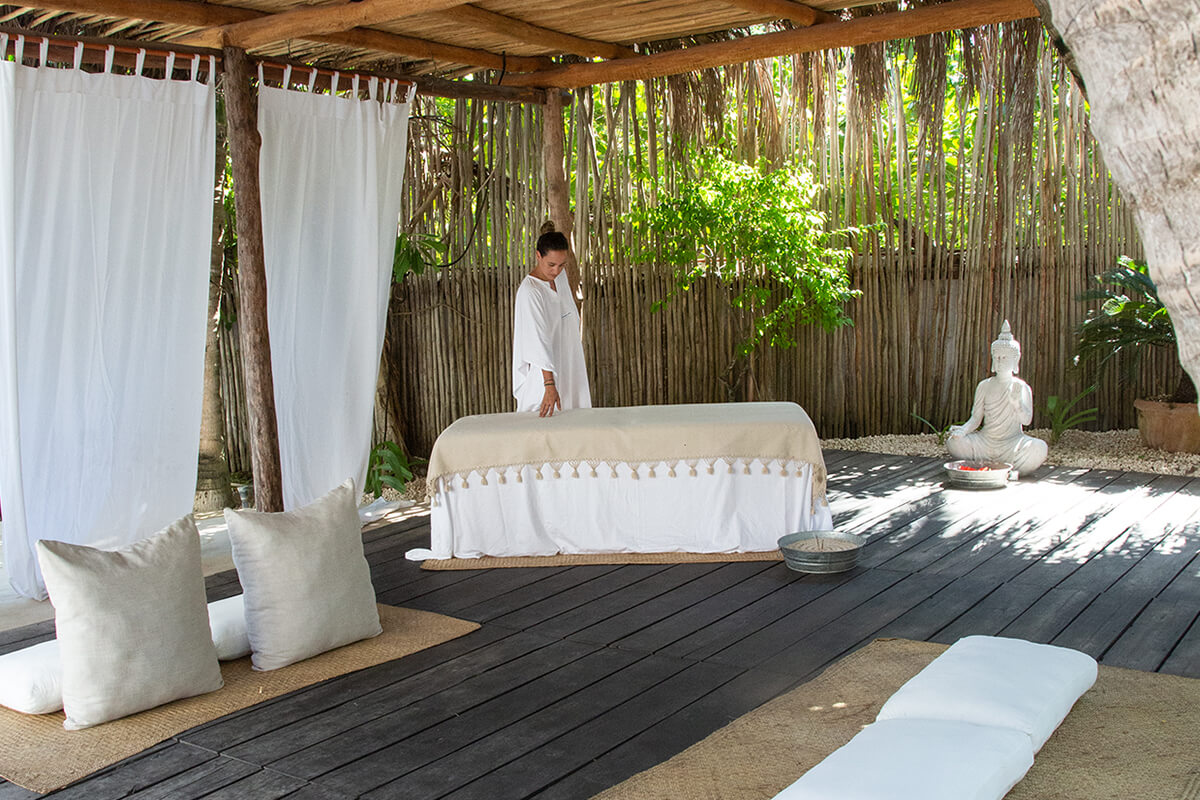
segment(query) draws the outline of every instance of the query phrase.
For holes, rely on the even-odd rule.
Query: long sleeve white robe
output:
[[[517,401],[517,411],[538,411],[545,393],[542,369],[553,373],[563,409],[591,407],[590,391],[580,333],[580,319],[565,272],[561,272],[555,280],[555,289],[551,289],[548,283],[530,275],[525,277],[516,292],[514,316],[513,375],[513,394]]]

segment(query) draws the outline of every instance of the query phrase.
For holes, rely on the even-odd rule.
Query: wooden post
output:
[[[264,257],[259,180],[259,154],[261,139],[257,129],[257,99],[251,88],[250,62],[244,50],[226,46],[224,53],[226,110],[235,196],[240,304],[239,309],[240,345],[247,399],[256,508],[261,511],[283,511],[283,504],[279,448],[267,313],[267,292]]]
[[[563,114],[563,98],[561,92],[549,91],[543,109],[543,152],[550,219],[554,222],[556,229],[561,232],[571,241],[573,225],[573,217],[570,212],[568,185],[565,172]],[[578,263],[573,250],[566,266],[569,283],[578,308],[582,308],[580,289],[581,280]]]

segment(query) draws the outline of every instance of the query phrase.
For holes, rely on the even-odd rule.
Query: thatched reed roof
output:
[[[881,5],[862,0],[460,0],[127,0],[36,0],[36,6],[0,5],[0,23],[31,31],[209,48],[240,47],[259,57],[286,59],[332,67],[454,79],[489,70],[505,86],[568,88],[678,73],[776,55],[862,44],[1037,16],[1032,0],[909,0]]]

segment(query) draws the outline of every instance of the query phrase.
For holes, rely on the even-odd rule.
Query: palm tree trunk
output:
[[[210,288],[208,306],[208,324],[205,349],[203,398],[197,483],[193,508],[197,512],[218,511],[233,504],[229,470],[225,450],[224,411],[219,379],[220,357],[218,342],[219,319],[218,312],[221,293],[224,258],[223,234],[226,222],[223,197],[226,154],[224,131],[219,125],[217,141],[216,166],[217,174],[213,216],[213,230],[210,260]]]
[[[1195,42],[1200,40],[1200,0],[1037,0],[1044,21],[1064,42],[1090,92],[1091,126],[1112,176],[1134,211],[1150,272],[1175,328],[1181,364],[1194,380],[1200,377],[1200,226],[1200,70],[1196,69]]]

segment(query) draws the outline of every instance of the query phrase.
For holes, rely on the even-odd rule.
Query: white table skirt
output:
[[[710,475],[703,466],[692,476],[687,465],[661,463],[652,467],[643,464],[635,470],[626,464],[601,465],[593,477],[585,465],[574,478],[567,466],[556,479],[549,463],[543,466],[540,480],[534,467],[522,468],[520,481],[511,473],[502,484],[494,475],[485,485],[475,475],[466,489],[458,482],[445,481],[432,499],[432,549],[409,551],[409,559],[626,552],[756,552],[776,549],[778,538],[790,532],[831,529],[830,507],[822,500],[812,502],[812,465],[790,464],[782,476],[779,461],[771,462],[765,475],[763,463],[757,460],[737,463],[732,472],[721,464]],[[668,476],[673,466],[677,476]]]

